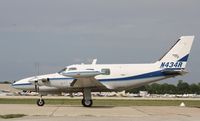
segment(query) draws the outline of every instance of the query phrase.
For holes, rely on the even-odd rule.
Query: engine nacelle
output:
[[[37,83],[38,86],[49,86],[50,82],[49,84],[49,78],[44,78],[42,79],[36,80],[35,83]]]

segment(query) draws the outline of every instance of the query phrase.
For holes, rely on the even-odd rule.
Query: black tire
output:
[[[38,99],[37,101],[37,105],[40,106],[44,106],[45,102],[43,99]]]
[[[82,99],[82,105],[85,107],[91,107],[93,105],[93,101],[92,100],[88,100]]]

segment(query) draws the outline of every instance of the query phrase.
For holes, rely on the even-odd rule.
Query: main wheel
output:
[[[93,103],[93,101],[92,100],[88,100],[82,99],[82,105],[85,107],[91,107]]]
[[[38,99],[37,101],[37,105],[40,106],[44,106],[45,102],[43,99]]]

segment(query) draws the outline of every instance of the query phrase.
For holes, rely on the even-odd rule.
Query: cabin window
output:
[[[104,75],[110,75],[110,69],[101,69],[101,73]]]
[[[68,71],[78,70],[76,69],[78,68],[73,67],[69,68]]]

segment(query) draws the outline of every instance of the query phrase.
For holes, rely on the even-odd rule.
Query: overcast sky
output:
[[[191,72],[185,76],[170,80],[171,83],[176,83],[178,79],[182,79],[190,83],[196,82],[194,83],[200,82],[199,78],[200,46],[199,38],[200,38],[200,0],[142,0],[0,0],[0,81],[15,80],[35,75],[37,72],[35,68],[35,63],[40,63],[40,74],[56,72],[63,68],[65,66],[76,63],[88,63],[94,58],[98,58],[98,63],[143,63],[154,62],[160,58],[176,41],[181,35],[195,35],[195,40],[189,60],[188,69]]]

